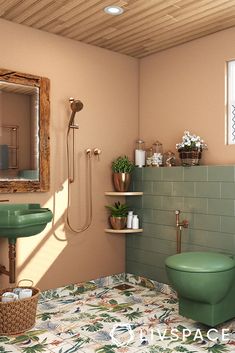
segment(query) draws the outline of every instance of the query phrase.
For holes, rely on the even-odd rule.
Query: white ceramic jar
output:
[[[132,228],[133,216],[133,211],[129,211],[128,213],[127,220],[127,228],[130,229]]]
[[[132,225],[132,229],[139,229],[139,219],[137,215],[133,215]]]

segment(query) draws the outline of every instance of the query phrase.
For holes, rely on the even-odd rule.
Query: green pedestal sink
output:
[[[9,204],[5,203],[0,205],[0,237],[4,238],[8,238],[9,248],[9,272],[4,265],[0,265],[0,274],[5,274],[9,276],[9,283],[15,283],[15,269],[16,247],[16,242],[17,238],[22,237],[27,237],[35,235],[41,233],[44,229],[46,227],[47,223],[51,221],[53,216],[52,212],[47,208],[43,208],[38,204]]]
[[[53,216],[52,212],[47,208],[41,208],[39,204],[0,204],[0,237],[4,237],[8,238],[15,239],[19,237],[26,237],[38,234],[46,227],[47,223],[51,221]]]

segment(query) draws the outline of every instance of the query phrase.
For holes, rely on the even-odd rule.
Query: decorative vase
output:
[[[123,192],[128,191],[129,186],[131,181],[131,174],[129,173],[113,173],[113,179],[114,187],[116,191]]]
[[[179,158],[180,156],[182,166],[195,166],[200,164],[201,154],[202,156],[202,151],[200,150],[193,150],[189,151],[185,150],[181,150],[180,152],[179,150]]]
[[[118,230],[125,229],[127,221],[127,217],[116,217],[110,216],[109,218],[111,226],[113,227],[111,228]]]

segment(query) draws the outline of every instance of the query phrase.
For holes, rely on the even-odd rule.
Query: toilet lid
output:
[[[223,254],[207,252],[186,252],[184,253],[178,254],[168,257],[165,262],[167,267],[177,270],[189,272],[218,272],[225,271],[231,269],[235,267],[235,262],[233,258]]]

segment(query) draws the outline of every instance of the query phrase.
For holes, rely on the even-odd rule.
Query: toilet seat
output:
[[[220,253],[206,252],[186,252],[171,256],[166,259],[166,266],[175,270],[186,272],[196,273],[201,272],[199,273],[221,272],[229,270],[235,268],[235,262],[233,258],[228,255],[218,254]]]

